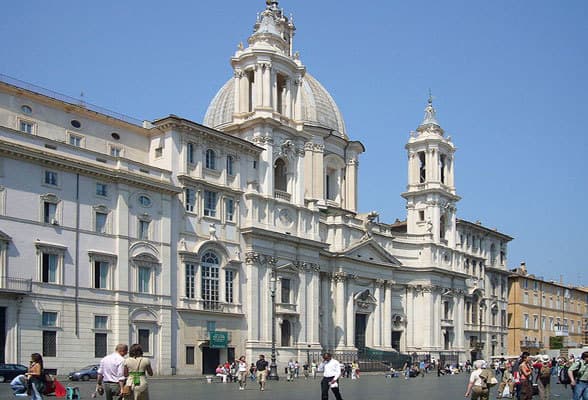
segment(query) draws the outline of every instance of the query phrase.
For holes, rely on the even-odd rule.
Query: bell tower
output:
[[[407,234],[428,235],[434,243],[444,244],[454,248],[456,239],[456,210],[455,203],[461,199],[456,194],[454,179],[454,154],[456,149],[450,137],[445,137],[445,132],[438,123],[431,95],[429,95],[424,118],[416,131],[411,132],[409,140],[405,147],[408,153],[408,180],[407,191],[401,195],[407,200]]]

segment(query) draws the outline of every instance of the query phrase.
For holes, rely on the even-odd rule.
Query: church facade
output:
[[[274,342],[279,365],[326,350],[356,354],[371,350],[450,355],[461,360],[506,353],[507,249],[510,236],[457,217],[457,193],[454,178],[455,146],[438,121],[431,99],[427,104],[424,119],[407,140],[406,220],[389,224],[380,221],[377,212],[363,213],[358,210],[359,157],[365,152],[363,144],[351,139],[334,99],[308,71],[293,47],[295,27],[274,0],[259,14],[247,46],[240,45],[230,60],[234,74],[212,99],[202,125],[173,115],[143,123],[6,79],[0,85],[0,320],[5,324],[0,336],[0,357],[7,362],[24,362],[30,353],[42,350],[46,364],[62,373],[67,366],[96,362],[119,342],[142,343],[158,374],[206,374],[217,364],[244,354],[251,362],[261,353],[269,355]]]

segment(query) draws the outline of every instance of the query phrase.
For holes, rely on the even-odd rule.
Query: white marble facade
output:
[[[24,363],[31,352],[46,351],[45,363],[61,373],[73,366],[97,362],[106,345],[109,353],[117,342],[140,342],[149,347],[148,353],[158,374],[197,374],[209,371],[215,363],[244,353],[251,361],[261,352],[270,354],[272,332],[270,286],[275,282],[278,363],[323,350],[355,352],[365,347],[381,350],[456,354],[463,360],[470,357],[481,332],[485,355],[505,353],[506,319],[507,235],[457,217],[453,143],[440,126],[430,100],[423,121],[407,140],[408,174],[406,221],[388,224],[379,221],[377,212],[363,213],[357,209],[359,156],[366,151],[360,142],[351,140],[334,100],[291,49],[295,27],[273,0],[259,15],[247,46],[240,45],[230,61],[235,73],[212,100],[202,125],[176,116],[140,123],[80,103],[58,99],[38,88],[4,80],[0,85],[0,318],[5,320],[4,360]],[[209,331],[228,332],[228,347],[217,350],[209,347]]]

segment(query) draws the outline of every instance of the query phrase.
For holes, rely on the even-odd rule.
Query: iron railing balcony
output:
[[[0,293],[18,293],[27,294],[32,292],[32,279],[19,278],[13,277],[0,276]]]
[[[543,348],[543,343],[539,341],[527,340],[521,340],[520,343],[521,348],[531,348],[538,349]]]

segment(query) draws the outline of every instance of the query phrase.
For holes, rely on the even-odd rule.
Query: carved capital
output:
[[[381,278],[377,278],[375,281],[375,287],[378,288],[383,288],[386,284],[386,280]]]
[[[331,279],[335,282],[342,282],[346,280],[348,276],[346,276],[348,275],[344,272],[339,271],[341,272],[336,272],[332,274]]]
[[[248,264],[260,263],[260,254],[255,252],[248,252],[246,253],[245,254],[245,262]]]

